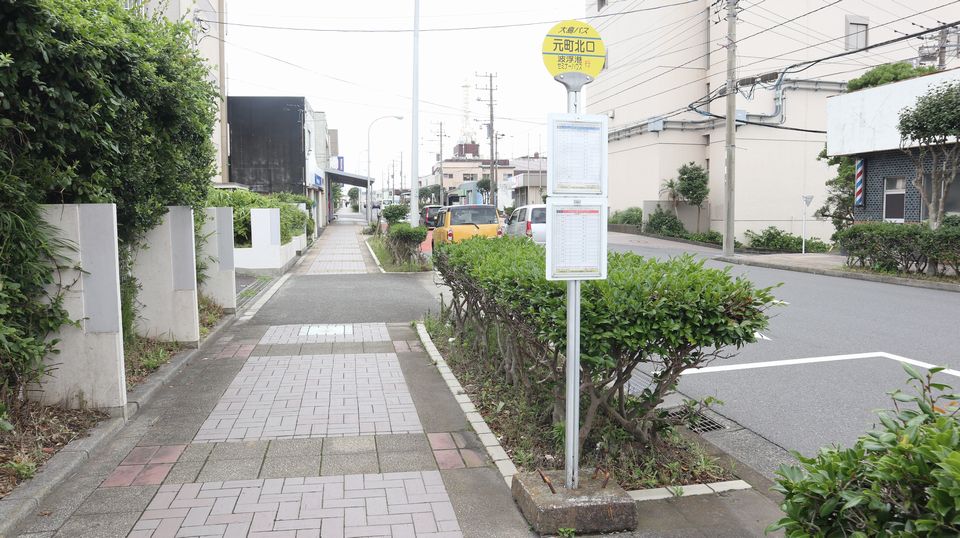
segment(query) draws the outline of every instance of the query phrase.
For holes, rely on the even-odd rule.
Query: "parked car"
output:
[[[426,226],[429,230],[435,227],[434,223],[435,219],[434,218],[443,206],[439,205],[425,205],[421,210],[420,221],[421,225]]]
[[[491,205],[459,205],[443,207],[440,211],[435,222],[436,226],[433,232],[433,244],[436,249],[440,244],[457,242],[474,236],[491,237],[499,237],[503,235],[503,230],[495,208]]]
[[[546,238],[546,205],[542,204],[536,204],[519,207],[513,212],[505,224],[505,235],[521,237],[528,237],[538,244],[545,244]]]

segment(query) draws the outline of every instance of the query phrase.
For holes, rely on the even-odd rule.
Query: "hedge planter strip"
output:
[[[689,255],[666,261],[643,258],[634,254],[610,253],[608,280],[585,282],[583,286],[581,342],[584,413],[579,433],[581,450],[596,445],[598,440],[590,435],[599,413],[642,443],[653,442],[671,423],[657,407],[675,388],[681,372],[731,355],[730,347],[738,348],[757,339],[755,335],[768,327],[767,309],[776,304],[769,288],[759,289],[743,278],[733,278],[727,270],[707,269]],[[504,238],[495,240],[473,239],[445,246],[434,253],[435,267],[453,293],[449,313],[456,337],[473,334],[474,353],[484,361],[493,361],[509,383],[521,390],[537,392],[553,403],[552,424],[563,423],[564,361],[561,353],[566,343],[564,283],[546,281],[543,248],[520,238]],[[647,387],[633,396],[625,391],[635,369],[644,363],[656,371]]]
[[[433,342],[423,322],[418,322],[416,326],[418,334],[428,355],[436,365],[454,397],[461,407],[484,446],[490,459],[495,463],[508,488],[512,485],[513,476],[518,472],[516,465],[510,459],[489,426],[480,414],[476,412],[476,408]],[[750,484],[742,480],[730,480],[711,483],[687,485],[677,488],[657,488],[628,491],[629,495],[636,501],[657,500],[678,497],[718,493],[753,488]]]

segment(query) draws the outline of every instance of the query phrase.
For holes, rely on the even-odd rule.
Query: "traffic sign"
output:
[[[567,73],[580,73],[594,79],[604,67],[606,53],[604,44],[598,32],[590,24],[575,20],[568,20],[557,24],[549,31],[544,40],[542,50],[543,60],[552,77]]]

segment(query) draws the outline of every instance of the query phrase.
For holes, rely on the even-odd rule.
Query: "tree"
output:
[[[676,179],[670,178],[672,179],[665,180],[660,189],[660,194],[665,194],[673,207],[675,215],[678,217],[678,204],[683,199],[679,189],[679,181]]]
[[[435,184],[424,187],[419,190],[421,202],[430,203],[441,203],[442,191],[440,185]]]
[[[338,183],[332,183],[330,189],[331,187],[331,194],[333,205],[333,207],[339,207],[342,196],[342,184]]]
[[[888,64],[880,65],[868,71],[859,77],[851,80],[847,84],[847,91],[854,91],[898,81],[912,78],[937,71],[935,67],[914,67],[911,63],[905,62],[899,62]]]
[[[351,206],[356,212],[359,208],[359,187],[353,187],[348,190],[348,196]]]
[[[939,227],[944,213],[945,203],[951,184],[955,181],[960,163],[960,81],[938,85],[919,98],[914,106],[901,110],[898,127],[901,135],[901,147],[914,163],[916,171],[912,184],[920,191],[923,202],[927,205],[930,228],[935,229]]]
[[[837,166],[837,175],[825,183],[827,190],[827,197],[823,205],[815,213],[815,217],[830,218],[837,232],[841,231],[854,223],[854,209],[855,163],[853,158],[845,156],[828,157],[825,146],[817,157],[818,160],[826,160],[828,166]]]
[[[482,195],[485,201],[487,199],[487,195],[490,191],[491,187],[491,183],[490,179],[482,179],[476,182],[477,189]]]
[[[706,200],[709,193],[709,180],[707,171],[701,166],[691,162],[682,166],[678,169],[677,190],[680,196],[689,204],[694,205],[698,208],[697,227],[697,233],[700,233],[700,216],[702,205]]]

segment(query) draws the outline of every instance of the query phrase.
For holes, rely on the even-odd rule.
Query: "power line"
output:
[[[413,30],[408,28],[390,29],[343,28],[318,28],[279,26],[210,20],[201,18],[196,20],[207,23],[241,27],[278,30],[326,33],[409,33]],[[556,20],[542,21],[492,25],[419,29],[420,32],[446,32],[484,30],[511,28],[550,24],[556,23]],[[600,14],[570,20],[591,20],[642,12],[648,12],[692,3],[700,0],[685,0],[680,2],[609,14]]]
[[[741,69],[747,67],[816,47],[828,42],[846,38],[853,33],[824,41],[752,62],[741,66]],[[919,32],[852,51],[847,51],[847,54],[861,53],[885,45],[914,38],[931,32],[931,30],[924,30]],[[712,75],[705,76],[676,86],[620,105],[626,106],[679,89],[690,84],[708,80]],[[875,26],[874,28],[879,28],[960,2],[960,0],[953,0],[944,4]],[[656,78],[652,77],[605,97],[599,99],[592,104],[615,96],[642,85]],[[660,76],[681,67],[708,56],[707,54],[698,57],[657,76]],[[831,59],[839,56],[834,55],[824,59]],[[959,24],[959,21],[943,27]]]

